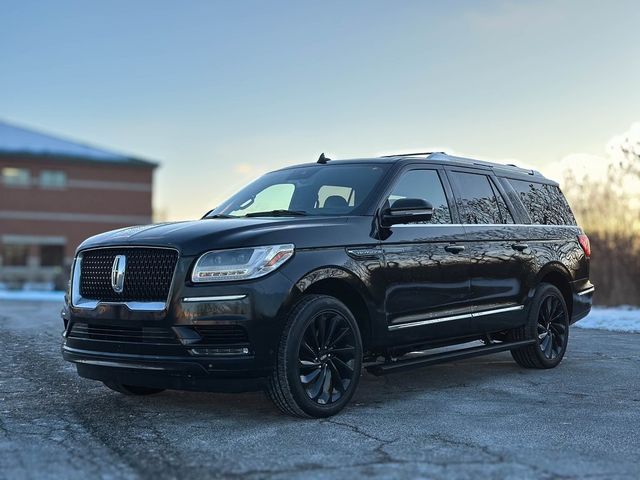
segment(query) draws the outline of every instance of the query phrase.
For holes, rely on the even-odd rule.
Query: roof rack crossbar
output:
[[[427,156],[436,153],[444,154],[446,152],[418,152],[414,153],[406,153],[400,154],[384,155],[379,158],[383,158],[400,157],[409,156],[420,156],[425,155]]]

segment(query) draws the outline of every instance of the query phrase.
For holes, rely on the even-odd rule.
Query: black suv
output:
[[[589,279],[590,246],[556,183],[534,171],[435,153],[340,161],[330,161],[323,155],[317,163],[290,167],[266,174],[197,221],[159,224],[121,229],[91,237],[78,248],[64,310],[64,358],[76,364],[79,375],[96,380],[123,394],[146,395],[169,389],[241,391],[263,388],[282,411],[297,416],[326,417],[339,412],[354,395],[363,368],[376,375],[444,361],[509,350],[520,366],[540,369],[558,366],[566,350],[570,324],[589,314],[594,288]]]

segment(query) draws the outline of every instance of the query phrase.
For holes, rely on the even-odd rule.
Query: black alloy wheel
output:
[[[273,372],[267,383],[267,393],[276,406],[283,412],[292,416],[322,418],[334,415],[344,408],[353,396],[359,382],[362,366],[363,347],[358,325],[352,313],[342,302],[332,296],[311,294],[302,297],[294,306],[288,316],[283,331]]]
[[[553,360],[563,353],[566,344],[567,326],[568,325],[566,308],[558,297],[551,295],[544,298],[540,307],[538,316],[537,331],[539,346],[545,357],[549,360]]]
[[[309,324],[302,338],[299,349],[298,358],[299,377],[303,388],[309,398],[320,405],[332,404],[339,400],[349,388],[355,373],[355,333],[344,316],[338,311],[325,310],[316,315]]]
[[[512,356],[517,363],[526,368],[546,369],[556,367],[563,358],[568,344],[570,316],[566,301],[560,290],[556,286],[546,283],[541,283],[536,290],[527,311],[527,324],[511,331],[508,338],[514,341],[535,340],[535,343],[511,351]]]

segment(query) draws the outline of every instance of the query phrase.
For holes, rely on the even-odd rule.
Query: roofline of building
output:
[[[119,166],[139,168],[147,168],[154,169],[158,167],[159,163],[134,157],[124,157],[120,160],[114,159],[101,159],[97,160],[92,157],[56,154],[44,152],[5,151],[0,151],[0,159],[31,160],[35,161],[42,160],[65,163],[75,163],[88,164],[98,166],[106,164],[115,166]]]

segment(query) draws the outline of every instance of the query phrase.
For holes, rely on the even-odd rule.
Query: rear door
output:
[[[386,197],[384,208],[401,198],[422,198],[434,206],[434,215],[430,222],[395,225],[388,229],[381,243],[384,252],[385,306],[388,327],[393,343],[408,343],[427,338],[457,336],[468,330],[469,296],[470,292],[469,271],[469,258],[461,242],[464,240],[464,229],[457,223],[449,186],[441,169],[421,167],[406,168],[396,180]],[[465,318],[456,319],[457,315]]]
[[[530,263],[533,260],[531,250],[526,243],[522,241],[522,228],[515,224],[513,208],[507,202],[492,172],[472,169],[451,169],[446,170],[456,197],[456,206],[465,231],[466,244],[471,261],[471,290],[470,299],[473,304],[474,316],[472,323],[474,331],[480,333],[510,328],[520,323],[523,319],[523,304],[527,294],[528,277],[532,269]]]

